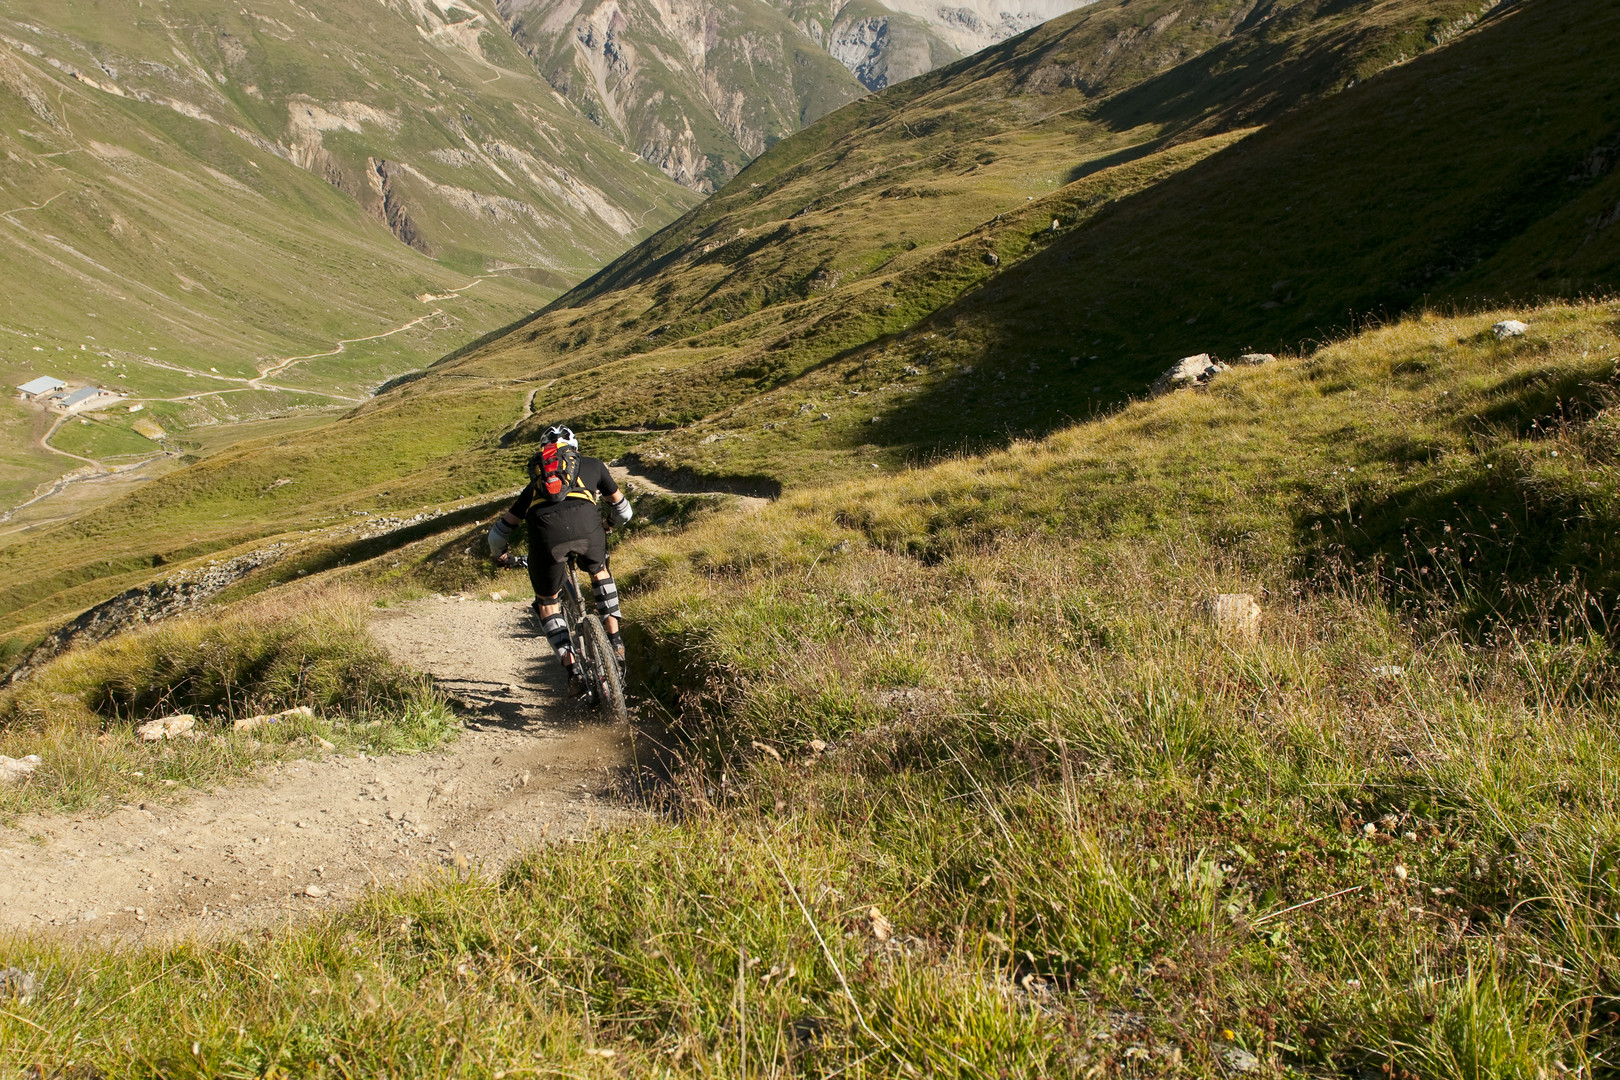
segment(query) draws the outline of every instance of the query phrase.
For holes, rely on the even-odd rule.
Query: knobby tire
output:
[[[600,617],[595,613],[585,613],[583,595],[578,590],[577,578],[570,577],[561,597],[571,636],[588,680],[593,706],[621,722],[629,720],[623,681],[618,664]],[[570,558],[569,571],[575,570]]]
[[[583,616],[581,628],[585,654],[592,659],[586,661],[595,685],[597,705],[617,722],[624,722],[629,719],[623,682],[618,664],[602,621],[596,613]]]

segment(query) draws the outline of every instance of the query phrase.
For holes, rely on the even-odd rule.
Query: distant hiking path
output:
[[[352,901],[367,889],[482,866],[491,871],[543,840],[576,840],[598,826],[636,819],[621,797],[633,758],[631,732],[563,698],[563,684],[545,641],[530,630],[528,604],[482,601],[438,596],[377,612],[371,630],[398,663],[428,673],[462,711],[468,727],[456,741],[433,753],[373,757],[337,755],[285,763],[264,775],[172,804],[129,805],[111,813],[28,817],[0,830],[0,930],[109,942],[238,932],[293,920]]]
[[[725,491],[679,491],[668,488],[639,473],[633,473],[623,466],[608,466],[616,482],[622,486],[627,483],[634,488],[639,488],[651,494],[666,497],[701,495],[734,498],[739,509],[745,512],[752,512],[764,508],[772,501],[764,497],[735,494]]]
[[[120,404],[172,403],[251,390],[268,390],[324,397],[347,404],[358,404],[366,399],[316,389],[285,386],[265,381],[302,361],[336,356],[345,353],[349,345],[384,339],[444,316],[443,309],[435,309],[389,330],[368,336],[337,340],[335,349],[320,353],[271,359],[253,378],[223,375],[211,369],[206,372],[145,357],[138,358],[144,365],[217,381],[238,384],[234,387],[196,392],[169,398],[131,397],[120,399]],[[159,451],[137,462],[111,468],[98,460],[59,449],[49,441],[65,423],[77,414],[62,414],[36,442],[47,452],[84,463],[81,468],[39,486],[29,499],[6,510],[0,520],[7,520],[17,511],[59,494],[71,485],[135,470],[173,455]],[[458,295],[493,275],[478,276],[469,284],[438,294],[424,294],[424,302],[445,299]],[[21,207],[2,215],[41,207]]]

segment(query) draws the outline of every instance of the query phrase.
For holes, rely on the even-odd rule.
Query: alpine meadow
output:
[[[0,6],[1,364],[26,391],[0,425],[0,1077],[1272,1077],[1515,1080],[1620,1077],[1620,70],[1620,5],[1566,0],[985,0],[969,5],[499,0],[12,1]],[[534,579],[489,545],[559,426],[605,464],[635,513],[606,536],[623,619],[628,724],[553,659],[558,619],[530,606],[552,543],[532,510],[512,538]],[[581,620],[614,611],[584,582]]]

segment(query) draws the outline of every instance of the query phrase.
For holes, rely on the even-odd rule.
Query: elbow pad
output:
[[[621,525],[626,524],[632,520],[633,509],[629,500],[626,496],[616,503],[610,504],[610,509],[616,522]]]
[[[497,518],[488,533],[488,546],[491,555],[498,557],[508,549],[513,526],[507,524],[503,518]]]

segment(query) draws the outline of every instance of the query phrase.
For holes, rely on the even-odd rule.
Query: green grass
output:
[[[0,790],[0,815],[79,810],[145,797],[160,798],[233,780],[287,755],[306,754],[319,743],[378,752],[436,745],[450,736],[457,722],[424,678],[396,668],[364,632],[364,598],[331,589],[268,597],[118,636],[93,648],[69,652],[0,696],[0,752],[16,758],[39,753],[46,761],[25,783]],[[177,713],[195,715],[197,737],[147,743],[133,733],[140,722]],[[245,733],[232,733],[233,720],[307,707],[312,715],[288,717]]]
[[[1613,287],[1608,232],[1578,242],[1615,179],[1576,168],[1605,137],[1602,50],[1570,51],[1561,0],[1505,9],[1459,37],[1446,30],[1478,13],[1474,5],[1290,3],[1259,24],[1221,0],[1166,22],[1172,5],[1143,1],[1085,8],[977,56],[848,106],[773,148],[717,196],[539,314],[448,358],[323,434],[332,463],[262,442],[105,509],[101,521],[61,525],[13,547],[12,564],[41,568],[22,588],[0,592],[0,633],[29,635],[135,581],[156,555],[172,562],[376,505],[440,504],[504,488],[509,464],[493,447],[531,437],[538,424],[659,429],[647,438],[606,437],[598,448],[689,479],[742,481],[764,490],[898,468],[1013,433],[1037,435],[1120,406],[1177,356],[1205,349],[1302,348],[1371,311],[1393,317],[1406,307],[1468,310],[1495,297]],[[1532,160],[1502,142],[1520,114],[1549,151]],[[375,377],[388,373],[390,338],[350,358]],[[1615,28],[1606,11],[1578,23],[1589,40],[1604,40]],[[433,440],[415,429],[422,416],[449,406]],[[311,361],[313,375],[341,384],[342,365]],[[181,422],[222,419],[226,398]],[[508,434],[531,390],[535,415]],[[258,493],[280,478],[298,481],[269,498]],[[473,318],[443,335],[473,333]]]
[[[1233,6],[1209,2],[1148,34],[1168,4],[1096,5],[954,67],[854,105],[767,153],[718,197],[547,311],[332,426],[317,449],[265,444],[206,461],[127,502],[128,515],[64,528],[0,555],[44,566],[41,583],[4,594],[10,627],[36,626],[150,570],[150,521],[173,516],[175,559],[348,512],[502,490],[524,450],[501,442],[532,389],[538,416],[684,425],[632,448],[665,467],[796,481],[772,507],[748,516],[683,512],[615,549],[640,687],[678,754],[654,822],[519,855],[503,873],[379,893],[329,921],[266,940],[113,952],[8,942],[8,962],[43,974],[41,993],[0,1013],[6,1058],[135,1075],[664,1074],[851,1076],[1223,1075],[1256,1058],[1262,1075],[1460,1078],[1613,1074],[1617,1049],[1616,701],[1616,311],[1610,299],[1501,303],[1501,297],[1613,287],[1609,235],[1584,225],[1615,180],[1559,171],[1607,135],[1609,11],[1540,0],[1450,37],[1474,6],[1292,4],[1256,28]],[[359,546],[310,556],[398,591],[487,581],[471,520],[391,555]],[[1277,363],[1225,372],[1206,390],[1131,401],[1166,362],[1200,346],[1282,345]],[[1213,627],[1208,601],[1251,592],[1265,612],[1254,637]],[[1341,335],[1347,314],[1388,302],[1387,318]],[[1530,323],[1527,336],[1497,342],[1488,327],[1508,315]],[[108,566],[50,553],[78,541]],[[1289,217],[1299,191],[1324,212]]]
[[[129,955],[18,941],[7,960],[43,974],[43,991],[0,1016],[12,1061],[80,1062],[127,1075],[529,1072],[903,1076],[1220,1075],[1251,1054],[1273,1075],[1468,1078],[1612,1073],[1616,952],[1614,643],[1600,622],[1612,552],[1544,543],[1569,531],[1548,513],[1514,519],[1508,565],[1461,550],[1431,555],[1450,583],[1396,573],[1375,552],[1343,542],[1376,501],[1511,459],[1520,493],[1585,492],[1594,535],[1616,536],[1607,371],[1589,358],[1615,353],[1612,304],[1521,310],[1534,334],[1502,343],[1480,333],[1496,315],[1412,318],[997,452],[796,494],[750,516],[709,515],[629,541],[615,554],[644,689],[662,704],[679,755],[660,820],[522,854],[501,874],[380,892],[330,921],[264,941],[181,945]],[[1265,612],[1254,637],[1217,630],[1202,607],[1217,592],[1257,594]],[[1459,595],[1492,598],[1487,623]]]

